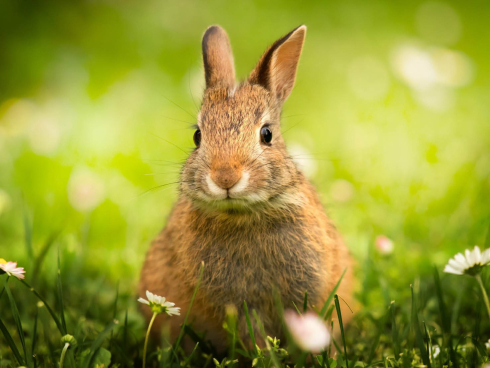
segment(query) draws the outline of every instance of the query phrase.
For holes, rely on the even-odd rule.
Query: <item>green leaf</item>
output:
[[[99,349],[105,339],[112,330],[118,323],[118,322],[119,321],[115,320],[108,325],[106,327],[103,331],[98,334],[97,338],[93,341],[89,351],[87,355],[84,358],[81,367],[83,368],[87,368],[92,367],[91,362],[93,361],[98,349]]]
[[[92,360],[92,367],[101,367],[103,366],[105,368],[109,367],[109,366],[111,362],[111,352],[106,349],[101,347],[97,351]]]

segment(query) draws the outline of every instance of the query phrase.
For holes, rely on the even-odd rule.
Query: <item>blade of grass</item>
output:
[[[450,330],[451,322],[448,316],[446,308],[443,297],[441,284],[439,275],[438,271],[436,267],[434,267],[434,279],[436,290],[436,294],[438,302],[442,325],[444,332],[448,333],[452,332]]]
[[[336,309],[338,317],[339,326],[340,326],[342,340],[344,347],[345,360],[346,364],[346,368],[348,368],[348,363],[346,346],[345,339],[344,329],[342,319],[341,311],[338,297],[336,294],[334,297]],[[345,270],[344,273],[345,275]]]
[[[128,345],[127,346],[128,330],[128,310],[126,309],[124,325],[123,340],[123,347],[125,351],[127,351]]]
[[[0,317],[0,329],[2,332],[4,336],[6,341],[20,366],[24,366],[25,364],[24,360],[21,355],[13,339],[8,330],[1,319]]]
[[[305,291],[304,298],[303,309],[303,313],[306,313],[307,309],[308,301],[308,296],[307,291]]]
[[[395,319],[396,314],[395,312],[396,310],[395,301],[391,301],[391,314],[392,330],[392,334],[393,348],[396,361],[400,360],[399,359],[400,353],[400,349],[398,336],[398,332],[396,322],[396,317]]]
[[[89,368],[92,360],[95,354],[102,344],[104,340],[107,336],[119,322],[116,319],[106,326],[106,327],[103,331],[99,333],[96,339],[92,342],[89,353],[84,359],[81,366],[83,368]]]
[[[199,343],[200,345],[200,350],[206,354],[217,355],[217,353],[214,348],[215,347],[208,346],[211,344],[207,344],[204,339],[199,336],[192,328],[191,326],[186,325],[185,328],[185,334],[191,338],[195,343]]]
[[[24,333],[22,325],[21,320],[20,314],[18,310],[17,305],[9,287],[8,282],[8,278],[5,282],[5,288],[10,304],[14,320],[24,353],[24,358],[25,362],[29,365],[28,353],[27,350]]]
[[[228,331],[231,336],[231,343],[229,346],[229,358],[231,362],[235,360],[236,353],[237,333],[238,333],[237,328],[237,310],[234,308],[226,308],[226,316]],[[235,363],[231,363],[232,368],[235,364]]]
[[[58,296],[60,307],[60,313],[62,326],[65,333],[66,334],[67,333],[67,329],[65,317],[64,312],[64,302],[62,286],[61,275],[61,267],[60,254],[60,250],[58,247],[58,255],[57,262],[58,266],[57,279],[57,288]]]
[[[376,348],[377,348],[382,334],[382,330],[380,329],[377,334],[371,346],[369,356],[368,354],[367,364],[370,365],[374,357],[376,352]]]
[[[192,351],[187,358],[184,363],[183,367],[188,367],[191,360],[193,356],[199,345],[199,342],[197,342]]]
[[[179,335],[174,345],[174,349],[178,348],[182,339],[184,335],[184,331],[193,303],[200,285],[202,279],[204,268],[204,262],[202,262],[200,271],[196,286],[188,309],[182,326],[180,330]],[[170,365],[172,365],[173,361],[174,353],[171,357]]]
[[[43,262],[47,254],[51,247],[55,242],[61,231],[54,231],[47,239],[38,255],[35,260],[32,274],[31,279],[35,283],[38,279],[38,275],[41,269],[42,265]]]
[[[256,341],[252,325],[249,314],[248,307],[246,301],[244,301],[244,310],[245,314],[246,322],[251,340],[253,345],[254,352],[257,354]]]
[[[116,294],[114,302],[113,313],[113,319],[116,319],[117,313],[117,307],[119,295],[119,282],[118,280],[116,287]],[[111,333],[109,346],[109,350],[112,345],[113,337],[113,330]]]
[[[32,228],[31,223],[29,217],[27,208],[24,207],[23,215],[24,231],[24,237],[27,253],[31,262],[34,258],[34,255],[32,243]]]
[[[57,326],[62,336],[66,335],[67,333],[63,329],[63,327],[60,322],[53,310],[41,295],[32,287],[26,282],[24,280],[20,280],[22,284],[23,284],[28,288],[29,288],[32,293],[42,302],[47,309]]]
[[[436,267],[434,267],[434,281],[436,289],[436,294],[438,302],[439,309],[441,317],[442,323],[443,332],[447,335],[447,339],[449,348],[450,358],[455,367],[458,368],[458,364],[455,351],[453,347],[451,333],[451,326],[452,322],[447,312],[446,305],[444,301],[443,293],[440,279],[438,271]]]
[[[432,345],[431,337],[426,324],[424,320],[423,322],[424,330],[425,334],[426,346],[430,361],[434,363],[434,359]]]
[[[299,309],[294,302],[293,300],[292,303],[296,311],[299,315],[302,315],[302,313]]]
[[[418,318],[418,314],[416,308],[416,303],[414,294],[413,285],[411,285],[412,303],[412,327],[414,331],[416,341],[420,351],[420,354],[425,365],[429,368],[431,367],[431,365],[427,350],[423,340],[423,337],[420,328],[420,324]]]
[[[481,298],[476,305],[475,312],[475,319],[474,317],[475,323],[474,330],[472,340],[475,347],[476,348],[473,353],[473,361],[472,363],[474,367],[478,366],[478,344],[480,340],[480,336],[481,332],[480,324],[483,304]]]
[[[347,267],[343,272],[337,283],[331,292],[323,306],[321,310],[320,315],[323,318],[325,318],[326,310],[327,312],[328,307],[332,301],[337,290],[347,270]]]
[[[38,312],[39,314],[38,308],[36,308],[34,324],[33,329],[32,337],[32,341],[31,350],[32,356],[36,356],[35,352],[37,340],[37,335],[38,317]]]
[[[281,368],[280,362],[279,361],[272,348],[271,347],[266,334],[262,323],[256,311],[254,309],[253,311],[254,317],[258,326],[260,332],[266,344],[266,346],[270,354],[270,357],[272,362],[276,368]]]

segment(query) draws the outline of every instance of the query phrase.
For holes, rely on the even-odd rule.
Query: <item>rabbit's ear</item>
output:
[[[302,25],[295,29],[285,36],[274,43],[263,55],[255,68],[250,75],[249,79],[250,83],[261,85],[275,95],[281,104],[287,99],[291,92],[295,82],[296,72],[302,49],[306,33],[306,26]]]
[[[209,27],[204,34],[202,41],[202,49],[206,84],[206,88],[221,87],[232,88],[235,84],[235,74],[234,61],[229,39],[224,29],[219,26],[215,25]]]

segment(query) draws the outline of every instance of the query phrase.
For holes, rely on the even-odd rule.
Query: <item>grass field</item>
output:
[[[146,249],[163,225],[177,197],[178,171],[192,147],[192,134],[204,84],[200,50],[201,33],[211,24],[220,24],[229,32],[238,75],[244,79],[267,46],[299,24],[307,24],[308,32],[294,91],[284,107],[281,129],[291,152],[315,186],[356,261],[358,309],[352,322],[345,328],[345,345],[340,335],[321,358],[302,353],[293,343],[282,342],[288,356],[276,347],[269,350],[246,349],[238,342],[228,358],[260,366],[382,366],[479,367],[489,359],[485,344],[490,338],[490,320],[476,278],[443,273],[444,266],[455,254],[478,244],[482,250],[490,247],[490,65],[488,61],[490,4],[478,1],[353,1],[299,2],[291,1],[209,2],[125,1],[38,2],[5,0],[0,5],[0,257],[25,267],[28,287],[14,277],[0,276],[0,367],[59,365],[67,333],[78,341],[65,352],[64,367],[141,366],[147,325],[139,313],[136,288]],[[149,341],[147,367],[166,366],[214,367],[216,357],[198,330],[199,346],[192,355]],[[486,288],[490,288],[489,272],[485,268],[481,277]],[[382,235],[392,241],[393,249],[382,248]],[[336,314],[333,294],[328,310]]]

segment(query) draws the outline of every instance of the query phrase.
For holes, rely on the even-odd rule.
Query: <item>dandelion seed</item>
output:
[[[180,307],[174,307],[175,303],[168,302],[165,298],[151,293],[147,290],[146,295],[148,299],[140,298],[137,301],[143,304],[149,305],[153,313],[159,314],[164,313],[168,314],[169,316],[176,315],[180,315]]]
[[[5,273],[9,276],[14,276],[18,278],[19,279],[23,279],[25,278],[24,274],[25,272],[24,268],[20,267],[17,267],[17,262],[8,262],[0,257],[0,274],[4,274]]]
[[[317,353],[326,348],[330,342],[330,334],[323,320],[315,313],[311,312],[301,315],[299,315],[293,311],[286,311],[284,316],[287,325],[297,345],[303,350]]]

